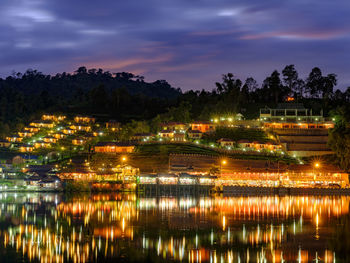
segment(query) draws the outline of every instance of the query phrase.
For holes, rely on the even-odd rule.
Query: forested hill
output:
[[[184,93],[172,87],[165,80],[159,80],[151,83],[145,82],[143,76],[136,76],[128,72],[114,73],[81,67],[72,74],[64,73],[53,76],[43,74],[34,70],[28,70],[24,73],[15,73],[5,79],[0,79],[0,136],[21,125],[34,118],[38,118],[42,113],[59,112],[69,114],[84,114],[93,115],[101,119],[114,119],[124,123],[136,120],[156,121],[161,122],[168,121],[189,122],[193,120],[207,120],[219,116],[231,116],[240,112],[246,119],[254,119],[258,117],[259,109],[266,106],[275,107],[280,103],[291,102],[302,103],[305,107],[318,111],[322,109],[326,117],[340,107],[350,107],[350,87],[343,91],[336,89],[337,81],[337,74],[324,74],[319,67],[313,68],[306,79],[301,79],[293,64],[284,67],[282,71],[275,70],[259,85],[255,79],[249,76],[244,82],[231,73],[223,74],[221,82],[213,83],[213,91],[200,90],[190,90]]]
[[[14,73],[5,79],[0,79],[0,122],[5,123],[9,123],[28,119],[32,115],[38,112],[45,111],[69,111],[88,114],[106,114],[119,119],[125,119],[134,116],[149,118],[165,110],[170,101],[175,100],[178,96],[182,94],[180,89],[176,89],[172,87],[164,80],[160,80],[150,83],[144,81],[144,77],[134,75],[128,72],[112,73],[98,69],[88,69],[81,67],[72,74],[66,73],[57,74],[53,76],[49,75],[45,75],[35,70],[28,70],[24,73]]]

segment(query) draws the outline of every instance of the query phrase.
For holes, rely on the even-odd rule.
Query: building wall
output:
[[[327,129],[334,128],[334,124],[332,123],[300,123],[272,122],[265,122],[264,125],[265,128],[280,129]]]
[[[174,137],[174,133],[160,133],[160,136],[163,138],[173,138]]]
[[[95,152],[106,153],[129,153],[133,152],[134,148],[134,146],[100,146],[95,146]]]
[[[332,154],[334,153],[331,151],[309,151],[297,150],[295,151],[287,151],[288,154],[292,156],[303,157],[307,157],[318,156]]]
[[[234,146],[235,142],[232,141],[232,142],[221,141],[220,144],[222,147],[228,146],[232,146],[230,147]]]
[[[8,147],[12,144],[10,142],[0,142],[0,147]]]
[[[202,137],[202,133],[188,133],[188,137],[192,139],[200,139]]]
[[[273,129],[273,133],[274,133],[278,141],[283,145],[285,149],[289,154],[299,156],[297,157],[310,156],[314,156],[328,154],[332,153],[332,152],[328,145],[328,129]]]
[[[287,147],[287,151],[331,151],[327,144],[321,143],[294,143],[292,144],[288,144]]]
[[[193,130],[197,130],[202,132],[203,133],[211,131],[214,131],[215,130],[215,126],[211,124],[191,124],[191,129]]]
[[[279,140],[284,143],[320,143],[327,144],[328,140],[328,136],[304,136],[300,135],[302,136],[279,136]]]

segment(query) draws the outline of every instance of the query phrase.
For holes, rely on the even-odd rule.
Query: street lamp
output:
[[[321,163],[318,162],[314,163],[313,168],[313,170],[314,180],[316,180],[315,168],[318,169],[319,169],[321,165],[319,164]]]
[[[122,163],[125,163],[127,161],[127,157],[126,156],[122,156],[121,159]],[[123,180],[122,178],[123,182],[123,186],[124,188],[125,176],[123,169],[122,167],[122,174]]]
[[[220,161],[220,176],[222,172],[222,165],[226,165],[227,164],[227,160],[224,159]]]

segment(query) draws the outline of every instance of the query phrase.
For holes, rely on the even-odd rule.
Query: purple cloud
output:
[[[232,72],[239,78],[254,77],[260,82],[275,69],[281,70],[286,64],[295,64],[301,76],[306,76],[314,66],[318,66],[326,73],[338,73],[340,89],[350,86],[350,80],[347,73],[350,63],[349,46],[350,2],[345,0],[323,1],[312,0],[308,1],[299,0],[279,1],[275,0],[261,1],[231,1],[227,0],[215,1],[159,0],[135,1],[117,1],[107,0],[102,2],[81,0],[72,1],[16,0],[3,0],[0,5],[0,29],[2,33],[0,40],[0,75],[4,77],[10,74],[12,70],[23,71],[28,68],[35,68],[46,73],[54,73],[64,71],[72,72],[79,66],[84,65],[88,67],[103,68],[112,72],[127,71],[145,75],[146,80],[167,79],[173,86],[187,89],[212,89],[223,73]]]

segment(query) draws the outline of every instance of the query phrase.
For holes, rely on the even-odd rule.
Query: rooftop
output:
[[[129,142],[98,142],[95,146],[99,147],[108,146],[117,146],[124,147],[131,146],[135,146],[135,145]]]

